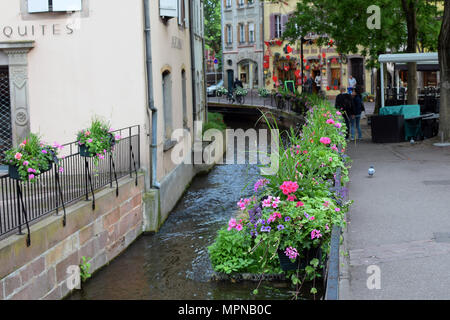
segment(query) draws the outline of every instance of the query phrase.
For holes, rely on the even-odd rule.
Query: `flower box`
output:
[[[79,152],[80,156],[85,157],[93,157],[94,155],[94,154],[90,152],[87,146],[83,144],[84,145],[79,145]]]
[[[8,168],[8,173],[10,178],[16,180],[21,180],[18,170],[17,166],[13,166],[9,165]]]

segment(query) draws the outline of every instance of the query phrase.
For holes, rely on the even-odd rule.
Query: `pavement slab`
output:
[[[413,143],[375,144],[370,141],[370,133],[366,122],[362,121],[364,141],[360,142],[349,142],[347,152],[353,161],[350,173],[349,196],[354,202],[347,216],[348,225],[344,233],[344,257],[345,282],[340,283],[340,299],[450,299],[450,147],[441,148],[433,146],[434,139]],[[368,289],[367,280],[373,274],[367,272],[370,266],[379,267],[381,282],[380,289]],[[373,165],[376,171],[374,177],[369,177],[367,171]]]

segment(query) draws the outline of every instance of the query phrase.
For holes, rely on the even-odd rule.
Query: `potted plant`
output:
[[[93,157],[95,165],[98,165],[98,161],[104,159],[106,154],[112,150],[117,141],[121,138],[118,134],[114,135],[108,123],[97,119],[94,119],[88,129],[84,129],[78,132],[77,136],[77,140],[79,147],[80,156],[85,157]]]
[[[258,91],[259,96],[263,98],[265,98],[269,96],[270,94],[270,92],[265,88],[259,88]]]
[[[219,97],[224,96],[228,94],[228,90],[222,86],[218,88],[217,91],[217,96]]]
[[[34,182],[36,177],[41,174],[48,171],[52,168],[52,164],[55,163],[58,165],[58,159],[57,157],[58,149],[62,149],[62,146],[55,142],[53,145],[49,145],[41,141],[39,136],[31,132],[17,147],[9,149],[5,153],[4,164],[8,165],[8,169],[10,178],[17,180]],[[61,172],[63,168],[59,167],[59,171]]]

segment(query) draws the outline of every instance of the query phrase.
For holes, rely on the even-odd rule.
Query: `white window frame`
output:
[[[239,0],[239,7],[241,8],[245,6],[245,0]]]
[[[225,44],[230,45],[233,43],[233,37],[232,26],[230,25],[225,26],[227,27],[228,40],[229,41]]]
[[[282,22],[281,15],[275,15],[274,21],[275,25],[275,35],[274,33],[275,38],[280,38],[282,34]]]
[[[245,43],[245,26],[242,22],[240,25],[239,23],[239,27],[240,39],[239,39],[241,44],[244,43]]]
[[[226,8],[231,8],[232,4],[232,0],[226,0]]]
[[[248,27],[249,35],[249,43],[254,43],[255,41],[255,24],[253,23],[249,23]]]

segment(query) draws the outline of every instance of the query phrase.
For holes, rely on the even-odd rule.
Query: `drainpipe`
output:
[[[189,21],[190,40],[191,62],[191,66],[192,90],[193,112],[193,121],[194,123],[197,119],[196,100],[196,83],[195,78],[196,80],[195,67],[195,51],[194,44],[195,38],[193,24],[194,26],[193,15],[193,11],[192,0],[190,0],[189,3]]]
[[[152,114],[152,133],[150,150],[151,154],[151,187],[158,189],[160,188],[160,184],[157,180],[157,114],[158,116],[157,109],[154,105],[153,89],[152,66],[151,41],[150,16],[150,7],[149,0],[144,0],[145,33],[146,55],[146,62],[147,84],[147,95],[149,100],[148,102],[149,108]]]

